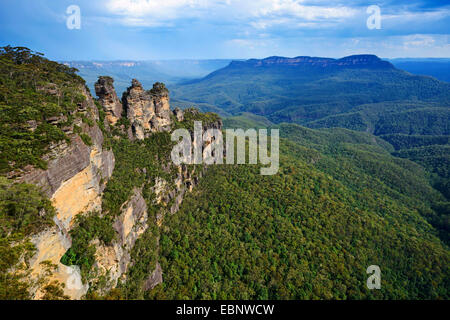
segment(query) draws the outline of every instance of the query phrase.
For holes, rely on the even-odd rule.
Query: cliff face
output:
[[[94,243],[97,248],[96,261],[93,268],[97,268],[99,274],[108,277],[109,282],[103,290],[107,290],[116,286],[119,279],[125,280],[124,276],[128,269],[131,259],[130,253],[135,244],[136,240],[141,236],[148,226],[148,210],[147,205],[142,195],[142,189],[134,189],[131,197],[127,202],[122,205],[120,216],[115,219],[113,226],[117,234],[116,238],[111,245],[107,245],[101,244],[98,240]]]
[[[153,238],[152,250],[157,253],[159,249],[159,238],[157,229],[163,227],[164,217],[168,214],[176,214],[186,194],[191,192],[201,177],[205,168],[201,166],[175,165],[170,161],[170,157],[163,152],[158,154],[146,154],[145,157],[156,157],[160,172],[149,173],[146,168],[136,168],[132,169],[143,173],[145,180],[140,186],[134,188],[127,200],[121,205],[119,215],[114,219],[113,226],[117,235],[111,244],[106,245],[98,241],[94,242],[96,249],[96,260],[93,266],[98,277],[107,278],[107,283],[97,289],[97,294],[105,294],[119,283],[130,281],[129,276],[130,269],[141,261],[144,257],[136,256],[135,252],[138,241],[144,237],[146,242],[151,242]],[[132,84],[124,94],[122,100],[130,126],[131,131],[126,134],[121,126],[122,134],[133,140],[142,140],[155,134],[167,132],[174,126],[177,121],[182,127],[186,120],[185,112],[177,108],[172,113],[170,109],[168,92],[163,84],[155,83],[151,91],[145,91],[139,81],[133,79]],[[163,281],[163,271],[156,258],[151,271],[147,271],[147,277],[142,280],[133,279],[132,281],[141,281],[135,285],[145,292],[153,288]],[[222,129],[222,123],[220,119],[215,119],[203,124],[204,131],[211,128]],[[188,110],[188,117],[190,121],[201,115],[196,109]],[[141,243],[137,251],[141,254],[144,250]],[[104,106],[105,112],[108,106]]]
[[[79,299],[87,290],[87,285],[81,285],[79,268],[74,266],[65,266],[60,263],[60,259],[71,246],[71,238],[69,234],[76,216],[81,213],[93,210],[101,210],[101,196],[106,184],[114,169],[115,160],[113,152],[103,148],[103,134],[95,122],[100,118],[90,93],[83,87],[78,88],[85,99],[79,106],[77,111],[85,117],[93,120],[91,125],[85,123],[79,118],[75,119],[73,127],[67,130],[71,133],[76,125],[90,138],[91,143],[86,144],[79,135],[70,133],[70,143],[64,142],[52,146],[50,153],[45,156],[49,166],[46,170],[30,168],[26,170],[17,178],[18,182],[32,183],[40,186],[51,200],[57,212],[54,218],[55,225],[33,236],[31,242],[36,246],[36,252],[30,261],[31,276],[37,278],[44,274],[43,262],[49,262],[57,266],[50,278],[64,284],[64,293],[73,299]],[[42,294],[38,286],[34,290],[34,296],[37,300]]]
[[[17,179],[17,180],[33,183],[43,188],[43,189],[49,197],[55,194],[61,185],[86,169],[93,168],[101,170],[95,177],[100,179],[111,176],[114,166],[114,156],[111,150],[103,150],[104,137],[96,122],[99,118],[98,111],[89,92],[84,88],[80,88],[81,93],[85,97],[85,101],[80,105],[78,111],[85,116],[95,121],[92,125],[84,123],[81,118],[75,119],[73,127],[77,126],[81,128],[82,132],[88,135],[91,139],[92,145],[87,145],[79,135],[73,134],[73,128],[70,129],[70,143],[62,142],[51,147],[51,151],[44,157],[48,162],[48,167],[46,170],[38,169],[27,172]],[[106,182],[105,180],[102,186],[98,186],[97,190],[101,193]]]

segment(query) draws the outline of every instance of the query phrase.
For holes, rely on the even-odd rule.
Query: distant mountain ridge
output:
[[[338,59],[304,56],[300,56],[292,58],[274,56],[263,59],[251,59],[243,61],[232,61],[229,66],[230,67],[238,66],[236,67],[249,66],[257,67],[264,66],[275,66],[273,65],[282,66],[311,67],[319,67],[323,68],[332,67],[359,67],[382,68],[395,68],[391,63],[383,60],[375,55],[365,54],[363,55],[352,55]]]
[[[426,76],[417,76],[396,68],[393,64],[374,55],[351,55],[340,59],[307,57],[286,58],[282,57],[270,57],[263,59],[252,59],[244,61],[232,61],[228,66],[215,71],[204,77],[168,87],[174,92],[175,102],[181,107],[196,103],[204,110],[219,112],[223,115],[235,115],[242,112],[250,112],[268,117],[272,122],[295,122],[301,124],[349,111],[360,105],[390,101],[418,101],[437,102],[444,106],[450,106],[449,84]]]

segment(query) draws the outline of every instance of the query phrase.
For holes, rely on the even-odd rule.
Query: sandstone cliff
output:
[[[96,285],[97,293],[104,294],[116,286],[119,282],[124,283],[130,280],[128,274],[133,266],[141,262],[142,257],[132,257],[137,241],[144,236],[148,243],[152,239],[156,242],[152,244],[155,254],[159,249],[159,237],[154,230],[163,227],[164,217],[168,214],[176,214],[187,192],[191,192],[201,177],[205,167],[189,165],[174,165],[165,154],[148,154],[149,157],[156,156],[161,173],[150,173],[146,169],[134,168],[146,177],[143,184],[134,189],[127,201],[122,204],[119,215],[114,219],[114,226],[117,236],[110,245],[104,245],[96,240],[96,261],[93,267],[97,276],[107,279],[107,283],[100,286]],[[155,83],[151,91],[145,91],[142,86],[137,80],[133,80],[132,84],[124,94],[122,100],[131,126],[132,134],[127,136],[133,139],[141,140],[159,132],[167,132],[176,122],[182,126],[192,127],[192,120],[202,115],[195,108],[187,111],[188,119],[185,118],[185,112],[177,108],[172,113],[170,109],[168,92],[163,84]],[[163,281],[163,270],[156,259],[154,266],[143,281],[136,284],[143,291],[151,289]],[[222,123],[219,118],[203,124],[204,131],[211,128],[222,129]],[[154,235],[148,237],[149,232]]]
[[[134,189],[131,197],[127,202],[122,205],[122,213],[116,219],[113,226],[118,235],[111,245],[106,245],[102,244],[98,241],[95,242],[97,249],[96,261],[94,265],[98,274],[107,277],[109,282],[103,290],[104,291],[112,288],[116,286],[119,279],[125,280],[124,276],[127,271],[131,258],[130,253],[136,241],[148,227],[148,210],[147,205],[142,195],[142,189]]]
[[[83,123],[82,118],[76,118],[72,127],[66,131],[73,132],[74,127],[78,126],[90,139],[89,146],[78,134],[70,133],[70,143],[64,142],[51,146],[51,151],[45,157],[48,162],[47,170],[32,168],[28,168],[17,177],[17,181],[32,183],[40,186],[51,200],[58,214],[53,218],[56,225],[32,237],[31,242],[36,246],[36,252],[30,261],[31,275],[37,278],[43,274],[42,262],[49,262],[57,266],[51,278],[64,284],[64,293],[73,299],[78,299],[87,292],[87,285],[76,285],[81,283],[79,269],[75,266],[65,266],[60,263],[60,259],[71,245],[71,238],[69,233],[73,225],[74,219],[78,214],[88,211],[101,209],[101,195],[108,179],[112,175],[115,161],[113,151],[103,149],[103,135],[96,122],[99,118],[97,109],[90,94],[83,86],[79,88],[85,99],[78,107],[78,111],[85,117],[92,120],[91,124]],[[34,291],[35,299],[40,298],[41,294],[39,286]]]

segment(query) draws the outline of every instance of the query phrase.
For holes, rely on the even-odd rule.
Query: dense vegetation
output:
[[[9,299],[30,299],[29,288],[32,284],[27,276],[28,273],[26,264],[33,254],[35,250],[34,245],[29,241],[29,237],[43,230],[47,227],[53,225],[52,219],[55,214],[55,211],[50,202],[41,191],[40,189],[33,185],[27,184],[17,184],[10,181],[3,177],[0,177],[0,300]]]
[[[227,67],[219,70],[202,79],[181,85],[173,89],[175,97],[180,99],[180,105],[188,101],[198,103],[200,107],[206,110],[223,109],[222,113],[233,114],[224,120],[225,126],[246,128],[253,127],[270,126],[270,123],[293,122],[313,128],[345,128],[358,131],[368,132],[381,137],[393,145],[395,150],[394,156],[412,160],[426,168],[430,173],[428,181],[449,200],[450,179],[448,175],[448,168],[450,128],[450,83],[441,82],[431,77],[416,76],[392,67],[372,68],[365,66],[358,67],[324,68],[278,64],[260,66],[249,62],[233,63]],[[448,222],[441,221],[439,225],[448,225]]]
[[[45,168],[46,164],[43,158],[52,142],[56,142],[69,139],[63,130],[72,125],[78,105],[85,101],[85,97],[80,93],[80,86],[84,87],[84,80],[75,74],[77,70],[47,59],[40,54],[25,48],[19,47],[13,48],[8,46],[0,48],[0,173],[5,173],[9,171],[29,165]]]
[[[244,113],[235,116],[224,118],[223,124],[225,128],[233,128],[252,129],[250,128],[259,129],[264,129],[273,125],[272,121],[267,120],[267,118],[253,114],[244,112]]]
[[[194,127],[194,121],[198,121],[202,122],[203,127],[219,122],[221,119],[216,113],[208,112],[202,113],[196,108],[192,107],[184,110],[184,120],[180,122],[175,122],[174,129],[184,128],[188,130],[193,131]]]
[[[134,188],[140,188],[146,183],[154,184],[154,181],[148,181],[157,176],[165,178],[172,176],[173,172],[167,172],[163,170],[163,164],[167,163],[172,144],[169,133],[158,133],[143,141],[131,141],[124,137],[118,140],[113,139],[112,148],[116,157],[116,163],[114,172],[106,187],[103,198],[103,210],[114,216],[119,214],[121,205],[129,198]]]
[[[113,222],[110,216],[100,217],[98,212],[90,212],[86,214],[76,216],[75,221],[75,226],[70,232],[72,240],[72,246],[61,259],[61,262],[67,266],[76,265],[80,266],[82,278],[85,282],[89,277],[89,273],[95,261],[95,255],[96,249],[91,240],[99,239],[104,245],[109,245],[115,236],[115,231],[112,226]]]
[[[441,239],[448,244],[450,243],[449,233],[450,229],[450,201],[444,190],[449,194],[444,185],[449,182],[448,178],[430,177],[430,173],[424,168],[409,161],[390,156],[388,152],[392,152],[392,146],[381,139],[366,133],[360,133],[343,129],[329,129],[321,130],[319,135],[317,131],[293,125],[281,125],[280,130],[283,136],[303,146],[312,145],[333,159],[333,161],[340,160],[344,164],[338,165],[322,165],[323,170],[335,176],[339,176],[354,187],[361,183],[367,188],[375,188],[413,207],[420,207],[419,211],[425,219],[436,228]],[[346,172],[360,173],[364,178],[364,184],[359,178],[355,184],[353,177]],[[380,180],[390,188],[385,188],[374,183]],[[444,194],[439,194],[430,186],[430,182],[439,191]],[[355,148],[353,143],[364,144]]]
[[[402,149],[394,153],[394,155],[403,158],[409,159],[421,165],[428,170],[431,174],[430,178],[433,186],[438,190],[450,201],[450,144],[443,145],[435,144],[416,148]],[[448,221],[446,225],[450,226],[450,221]],[[450,231],[449,226],[447,230]]]
[[[294,126],[285,126],[280,129],[294,141],[282,140],[280,173],[274,176],[260,176],[258,166],[243,165],[210,167],[198,188],[185,200],[179,213],[168,218],[160,240],[161,263],[164,272],[164,283],[150,292],[147,297],[161,299],[368,299],[449,298],[449,249],[437,238],[437,233],[424,217],[435,214],[427,199],[443,199],[427,183],[425,172],[412,162],[393,158],[385,148],[388,144],[369,135],[343,130],[318,131]],[[382,290],[369,291],[366,286],[366,268],[373,264],[380,265],[382,272]]]

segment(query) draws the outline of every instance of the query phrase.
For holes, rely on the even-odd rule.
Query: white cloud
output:
[[[342,52],[346,55],[356,53],[354,52],[365,53],[371,53],[376,54],[381,57],[393,58],[400,57],[450,57],[450,35],[424,34],[414,34],[416,35],[398,36],[392,36],[376,38],[353,38],[345,41],[341,41],[340,45],[336,45],[336,51]]]
[[[254,0],[250,1],[234,0],[107,0],[106,8],[108,12],[118,17],[121,22],[127,25],[150,26],[165,25],[173,23],[178,19],[190,19],[195,18],[213,22],[237,22],[246,23],[258,29],[263,29],[269,26],[295,24],[300,22],[312,24],[325,19],[344,19],[353,16],[358,11],[349,7],[340,6],[330,7],[303,5],[303,0]]]
[[[383,14],[382,10],[382,15],[383,19],[390,20],[402,20],[410,22],[414,21],[435,20],[443,18],[450,16],[450,10],[445,8],[433,11],[412,12],[406,11],[401,11],[395,14]]]
[[[269,16],[278,15],[295,17],[311,21],[323,19],[349,18],[358,11],[352,8],[342,6],[332,7],[316,6],[302,5],[303,0],[261,0],[254,2],[259,4],[260,9],[258,11],[258,15],[265,16]]]
[[[436,42],[436,41],[433,36],[427,35],[423,35],[417,34],[419,35],[412,35],[403,37],[403,44],[406,48],[411,47],[427,47],[434,46]]]
[[[210,3],[206,0],[164,0],[160,1],[156,0],[108,0],[106,3],[106,7],[107,11],[119,17],[119,21],[126,25],[137,26],[145,26],[149,27],[165,25],[172,25],[178,18],[191,18],[195,17],[200,18],[202,10],[210,8]],[[221,0],[220,3],[226,3],[226,0]]]
[[[381,56],[437,56],[450,55],[449,35],[440,35],[433,31],[442,29],[444,19],[450,15],[449,8],[442,8],[431,11],[415,12],[409,11],[408,7],[382,8],[382,32],[368,32],[365,22],[367,18],[366,7],[353,5],[348,1],[344,6],[332,1],[318,1],[311,5],[312,1],[302,0],[104,0],[106,4],[105,16],[114,21],[129,26],[156,27],[174,27],[185,30],[191,30],[191,25],[198,23],[193,32],[206,32],[204,39],[220,39],[224,46],[225,51],[236,56],[246,56],[246,50],[262,56],[266,53],[272,56],[277,47],[282,47],[297,56],[299,51],[308,54],[319,54],[325,50],[337,55],[351,54],[356,52],[375,53]]]
[[[206,7],[208,2],[205,0],[165,0],[161,1],[153,0],[109,0],[106,5],[108,10],[113,13],[134,18],[150,15],[155,16],[160,15],[166,18],[177,18],[177,13],[180,9]]]

